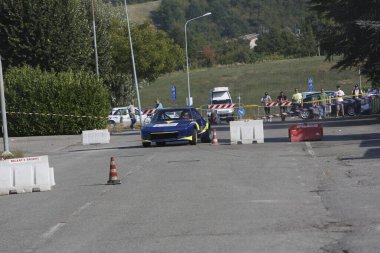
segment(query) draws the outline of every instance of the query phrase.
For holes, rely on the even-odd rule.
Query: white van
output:
[[[229,88],[227,87],[215,87],[209,91],[208,98],[208,104],[211,105],[231,105],[233,104],[231,96],[229,92]],[[223,120],[228,122],[234,120],[234,109],[232,106],[231,108],[217,109],[210,109],[206,112],[208,116],[210,119],[212,112],[216,113],[218,117],[221,121]]]

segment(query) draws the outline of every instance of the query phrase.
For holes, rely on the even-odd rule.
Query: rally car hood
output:
[[[146,125],[142,130],[157,131],[164,131],[168,129],[172,130],[181,129],[188,127],[189,125],[194,123],[194,121],[187,120],[183,120],[179,121],[178,120],[174,121],[167,120],[169,121],[158,121],[152,122]]]

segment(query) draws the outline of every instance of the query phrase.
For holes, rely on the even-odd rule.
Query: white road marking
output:
[[[43,244],[48,240],[58,231],[64,226],[66,225],[66,222],[60,222],[55,225],[48,230],[47,232],[43,233],[40,237],[41,239],[35,243],[32,247],[25,251],[26,252],[35,252],[35,251],[38,247],[38,246]],[[75,216],[77,216],[83,211],[89,207],[94,203],[92,202],[88,202],[86,203],[80,207],[71,214],[70,217]],[[143,166],[136,166],[136,169],[127,173],[125,176],[132,174],[143,168]],[[107,188],[103,190],[102,190],[100,194],[101,195],[102,195],[110,191],[113,188]],[[149,163],[150,162],[154,159],[155,155],[151,155],[153,156],[148,157],[146,161]]]
[[[62,227],[67,223],[65,223],[60,222],[62,223],[59,223],[49,229],[50,230],[43,234],[42,234],[41,238],[45,239],[46,240],[53,236],[54,234],[55,233]]]
[[[277,203],[282,202],[286,202],[288,201],[280,200],[251,200],[247,202],[256,203]]]
[[[310,142],[305,142],[307,149],[307,151],[312,157],[314,159],[316,158],[316,154],[315,154],[314,150],[313,150],[311,145]],[[324,176],[327,177],[328,177],[325,170],[320,166],[318,166],[321,170]]]
[[[25,252],[27,253],[31,253],[36,251],[38,247],[38,246],[43,244],[49,239],[61,228],[66,224],[65,222],[61,222],[52,227],[46,232],[40,236],[41,239],[36,241],[35,243],[32,247],[28,248]]]
[[[73,215],[71,216],[76,216],[78,215],[84,210],[89,207],[92,203],[88,202],[87,203],[83,205],[83,206],[79,208],[71,214]]]
[[[316,157],[316,155],[312,148],[311,144],[309,143],[311,142],[305,142],[307,148],[307,152],[314,158]]]

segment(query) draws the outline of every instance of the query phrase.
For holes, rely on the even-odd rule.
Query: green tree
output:
[[[334,67],[340,69],[350,68],[360,66],[363,74],[368,76],[370,80],[374,84],[380,82],[380,45],[379,41],[380,33],[380,11],[380,2],[376,0],[363,0],[359,1],[351,0],[342,1],[334,0],[311,0],[311,8],[316,11],[324,21],[324,27],[320,33],[321,41],[321,47],[327,54],[327,59],[331,59],[335,55],[341,55],[342,59],[338,61]]]
[[[22,0],[18,1],[6,0],[0,2],[0,37],[0,52],[5,59],[5,67],[10,65],[17,66],[28,64],[32,66],[39,66],[43,69],[53,69],[57,71],[61,71],[80,68],[88,69],[92,58],[90,58],[92,50],[91,35],[91,28],[88,21],[84,18],[86,11],[81,1],[77,0],[42,0],[38,1]]]
[[[183,65],[184,61],[184,51],[170,39],[168,37],[164,32],[155,29],[147,22],[140,25],[133,24],[131,28],[131,35],[135,57],[136,69],[138,78],[141,79],[153,80],[162,74],[174,71]],[[115,72],[126,73],[131,73],[132,68],[130,47],[129,43],[127,27],[123,24],[118,23],[123,27],[118,26],[114,26],[112,32],[112,48],[113,64]]]
[[[96,37],[98,57],[99,72],[101,76],[105,76],[112,72],[112,66],[111,43],[111,35],[110,37],[111,21],[112,17],[119,15],[115,11],[114,7],[110,4],[105,4],[100,0],[93,0],[94,2],[95,25],[96,29]],[[86,4],[85,8],[87,11],[87,19],[91,27],[93,26],[92,8],[90,0],[82,0]],[[92,55],[91,68],[95,73],[96,71],[95,56],[94,47],[92,47]],[[92,42],[94,36],[93,32],[91,32]]]

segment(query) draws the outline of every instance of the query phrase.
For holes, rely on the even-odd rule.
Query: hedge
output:
[[[19,68],[11,68],[7,70],[4,81],[6,106],[9,136],[30,136],[57,135],[80,134],[82,130],[97,129],[104,129],[107,125],[107,115],[110,107],[109,102],[109,95],[106,86],[94,74],[82,71],[76,72],[62,72],[58,73],[41,71],[39,68],[34,68],[27,66]]]

